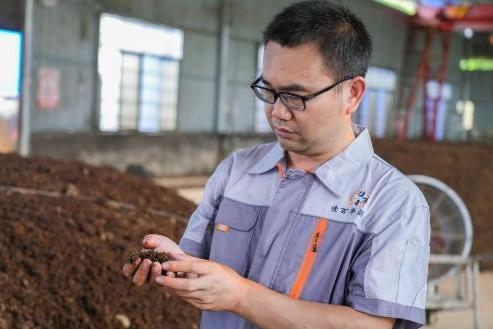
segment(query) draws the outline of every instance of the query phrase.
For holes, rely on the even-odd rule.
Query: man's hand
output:
[[[123,275],[128,278],[132,277],[132,281],[136,286],[140,286],[147,282],[154,282],[157,277],[161,275],[162,268],[160,263],[156,262],[152,263],[149,259],[143,259],[138,258],[133,264],[125,264],[122,269]],[[157,252],[166,252],[175,256],[185,254],[181,248],[173,241],[165,236],[155,234],[145,235],[143,242],[143,249],[151,249]]]
[[[162,264],[162,268],[167,271],[176,272],[185,272],[191,274],[196,274],[195,278],[177,278],[160,275],[155,280],[158,285],[168,288],[170,293],[179,297],[191,304],[201,309],[218,311],[220,310],[235,311],[241,299],[245,289],[245,279],[237,274],[235,271],[228,267],[212,261],[204,260],[187,255],[182,254],[180,255],[173,255],[177,261],[172,261]]]

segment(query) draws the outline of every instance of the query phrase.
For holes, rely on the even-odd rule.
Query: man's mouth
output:
[[[295,132],[289,129],[278,127],[274,127],[276,131],[277,131],[285,133],[293,133]]]
[[[295,134],[294,131],[290,130],[291,129],[281,128],[276,127],[274,128],[276,136],[282,138],[288,138],[294,135]]]

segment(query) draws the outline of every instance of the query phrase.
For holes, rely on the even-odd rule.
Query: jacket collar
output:
[[[315,175],[326,187],[342,198],[352,192],[351,186],[348,182],[355,172],[365,165],[370,159],[374,152],[369,133],[367,129],[357,124],[352,125],[356,137],[348,147],[331,159],[315,168]],[[262,174],[275,168],[278,163],[282,162],[286,162],[284,149],[278,143],[274,143],[272,148],[250,169],[249,173],[256,174]]]

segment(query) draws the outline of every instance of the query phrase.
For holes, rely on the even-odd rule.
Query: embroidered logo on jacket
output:
[[[363,206],[367,203],[370,196],[370,194],[368,194],[364,191],[358,191],[354,193],[353,193],[351,197],[350,198],[350,205],[360,207],[358,208],[363,208]]]

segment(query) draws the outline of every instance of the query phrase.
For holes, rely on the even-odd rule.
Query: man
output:
[[[145,260],[124,267],[122,272],[138,286],[150,281],[168,289],[171,293],[203,310],[201,328],[209,329],[236,328],[417,328],[423,325],[429,243],[429,209],[421,193],[405,176],[374,154],[367,130],[351,124],[351,116],[356,111],[365,91],[365,77],[371,52],[371,40],[361,21],[347,10],[326,1],[308,1],[291,5],[274,18],[264,33],[265,49],[262,75],[251,85],[255,95],[266,103],[265,112],[278,142],[235,152],[222,162],[207,183],[204,199],[191,217],[179,247],[166,237],[151,235],[144,237],[144,247],[161,251],[171,251],[177,260],[161,265]],[[160,274],[162,269],[177,273],[187,273],[186,277]]]

